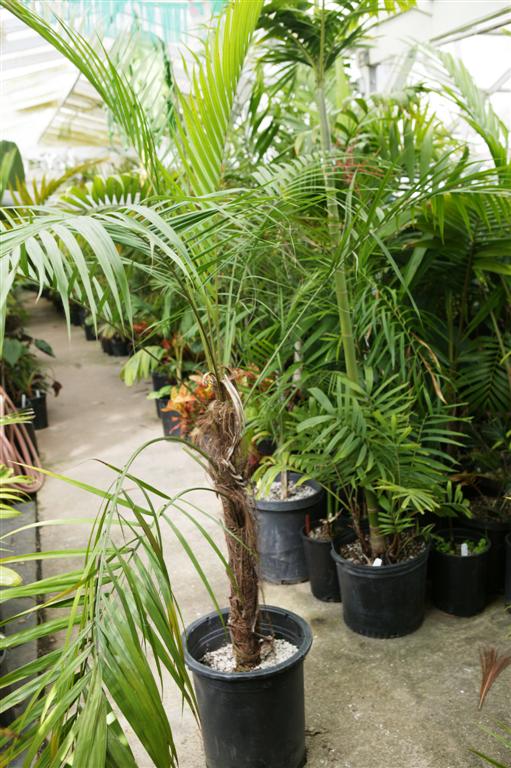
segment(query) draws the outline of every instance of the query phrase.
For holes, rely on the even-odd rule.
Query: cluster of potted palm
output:
[[[109,58],[63,23],[57,30],[17,0],[0,1],[70,60],[98,91],[126,143],[134,152],[145,175],[124,198],[112,181],[77,189],[49,210],[13,211],[5,238],[7,291],[19,273],[57,292],[66,308],[70,298],[87,307],[94,326],[107,316],[112,329],[124,329],[136,320],[134,284],[189,311],[199,343],[203,378],[197,383],[209,394],[193,412],[192,451],[207,467],[221,509],[227,557],[193,519],[227,569],[230,603],[184,628],[162,552],[163,522],[171,527],[201,579],[205,574],[168,510],[190,515],[182,503],[132,475],[130,460],[108,492],[84,487],[105,500],[79,571],[23,588],[25,595],[42,595],[45,606],[67,609],[67,618],[39,624],[39,638],[68,626],[67,642],[18,673],[19,687],[7,702],[28,700],[27,713],[0,738],[9,759],[26,752],[33,765],[135,766],[119,710],[157,766],[177,765],[176,747],[145,647],[170,674],[201,723],[209,768],[300,768],[305,762],[303,663],[313,641],[310,629],[298,615],[259,603],[259,578],[288,584],[307,578],[313,558],[301,539],[326,544],[326,577],[316,591],[321,599],[342,600],[345,621],[356,633],[389,638],[415,631],[423,619],[427,559],[432,545],[440,575],[446,558],[485,563],[489,536],[439,532],[431,545],[432,513],[459,515],[467,510],[460,492],[449,492],[448,479],[456,474],[468,416],[457,395],[474,391],[465,353],[467,339],[475,344],[478,323],[488,320],[496,326],[498,343],[504,344],[505,286],[484,313],[469,270],[460,285],[466,308],[447,295],[438,317],[447,317],[447,348],[433,321],[435,271],[447,227],[477,216],[501,238],[510,200],[494,193],[502,169],[474,167],[443,138],[434,145],[413,99],[407,107],[417,126],[416,135],[402,119],[403,135],[386,144],[376,127],[389,124],[396,106],[364,110],[361,100],[332,116],[327,91],[348,81],[339,68],[344,53],[360,41],[380,7],[377,2],[295,3],[232,0],[210,35],[187,94],[176,88],[169,138],[177,166],[170,171],[137,92]],[[305,119],[297,107],[288,118],[295,123],[302,118],[308,152],[300,155],[293,140],[279,162],[262,163],[257,172],[242,162],[226,167],[243,107],[236,95],[253,38],[260,42],[260,63],[278,71],[282,88],[309,87],[317,106]],[[170,389],[183,379],[183,339],[160,327],[170,314],[155,303],[164,318],[154,319],[155,345],[147,324],[124,371],[126,384],[153,374],[156,395],[171,396],[161,413],[188,407],[193,393]],[[249,430],[256,445],[268,437],[274,450],[253,473]],[[226,645],[231,646],[232,666],[228,672],[204,661]],[[247,104],[254,130],[262,124],[260,97]],[[265,127],[256,146],[263,160],[272,140]],[[128,533],[120,548],[110,535],[114,520]],[[148,502],[143,507],[125,490],[124,481],[134,484]],[[493,270],[481,244],[477,270]],[[283,642],[290,655],[265,663]],[[490,417],[504,407],[500,383]],[[455,613],[463,610],[438,596],[437,605]],[[286,118],[270,129],[287,135]],[[388,154],[371,151],[379,143],[392,146]],[[386,4],[388,9],[407,7],[405,0]],[[171,356],[160,339],[174,339]],[[131,187],[129,178],[121,178],[121,192]],[[241,385],[238,369],[251,373]],[[454,311],[462,318],[454,332]]]

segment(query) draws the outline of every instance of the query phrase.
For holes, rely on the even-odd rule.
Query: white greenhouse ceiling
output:
[[[0,66],[1,76],[0,109],[1,119],[0,138],[16,141],[25,157],[36,158],[50,151],[79,158],[106,153],[118,144],[100,100],[92,87],[65,58],[3,8],[0,12]],[[413,43],[430,43],[461,58],[473,76],[476,84],[486,92],[502,118],[511,123],[511,4],[505,0],[418,0],[416,9],[384,19],[373,33],[372,45],[360,56],[359,65],[365,92],[390,89],[403,75],[403,60]],[[174,76],[180,83],[184,76],[181,57],[187,46],[196,47],[205,24],[222,5],[222,0],[75,0],[37,0],[30,3],[32,8],[48,17],[53,13],[71,19],[86,35],[101,29],[101,41],[111,53],[121,38],[132,38],[134,23],[138,31],[162,43],[172,64]]]

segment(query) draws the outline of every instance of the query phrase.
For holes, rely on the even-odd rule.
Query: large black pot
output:
[[[332,539],[320,540],[309,537],[303,529],[302,534],[302,539],[312,595],[318,599],[327,602],[338,602],[342,600],[337,574],[336,565],[331,553],[333,544]],[[352,529],[345,529],[335,534],[335,546],[352,541],[357,537]]]
[[[257,542],[259,559],[258,568],[260,578],[272,583],[291,584],[302,582],[309,578],[302,539],[302,532],[307,515],[312,523],[324,515],[324,492],[320,485],[312,480],[307,480],[306,484],[314,488],[315,493],[305,498],[283,500],[256,500]],[[296,473],[289,472],[289,480],[297,480],[300,476]]]
[[[432,581],[432,598],[436,607],[448,613],[459,616],[466,617],[475,615],[483,610],[486,604],[487,596],[487,568],[491,546],[489,542],[486,550],[482,553],[463,556],[449,554],[439,551],[433,546],[430,557],[431,564],[430,573]],[[447,530],[438,531],[438,535],[446,539],[452,535],[456,543],[461,543],[468,540],[478,542],[481,537],[478,532],[456,528],[451,531]]]
[[[473,517],[464,519],[462,526],[478,532],[480,538],[484,536],[490,540],[491,546],[488,559],[487,582],[488,591],[490,594],[497,593],[502,593],[504,589],[505,569],[505,542],[506,536],[511,530],[511,520],[507,522]]]
[[[116,357],[124,357],[129,355],[130,350],[130,346],[128,340],[114,337],[111,342],[112,355]]]
[[[359,634],[377,638],[388,638],[404,636],[413,632],[421,625],[424,617],[427,567],[429,546],[412,560],[391,565],[374,566],[357,564],[345,559],[336,551],[331,552],[336,564],[343,602],[344,621],[348,627]]]
[[[506,537],[505,541],[506,547],[506,561],[505,584],[505,600],[506,604],[511,604],[511,532]]]
[[[297,650],[292,657],[272,668],[238,673],[226,673],[214,671],[200,662],[206,652],[218,649],[229,641],[225,627],[228,617],[228,608],[222,611],[224,625],[218,613],[214,612],[196,621],[186,630],[184,640],[186,665],[192,671],[202,729],[207,768],[301,768],[306,764],[303,662],[312,644],[312,633],[307,623],[296,614],[271,606],[262,606],[261,612],[260,632],[284,639],[296,646]]]
[[[39,430],[47,428],[48,426],[47,401],[45,392],[41,392],[27,399],[26,406],[35,412],[32,422],[34,430]]]

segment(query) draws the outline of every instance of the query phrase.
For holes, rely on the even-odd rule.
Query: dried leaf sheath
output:
[[[192,435],[194,442],[210,455],[209,472],[215,488],[219,493],[223,508],[225,526],[232,535],[226,535],[228,559],[235,581],[231,584],[229,628],[238,670],[247,670],[256,665],[260,658],[260,648],[256,631],[258,616],[258,580],[256,568],[256,541],[253,502],[247,491],[246,476],[246,458],[241,449],[244,426],[243,405],[233,384],[226,376],[220,383],[214,378],[213,383],[217,396],[200,419]]]
[[[497,678],[511,663],[511,653],[500,653],[494,646],[485,646],[480,649],[480,658],[482,675],[478,709],[481,709],[488,693],[493,684]]]

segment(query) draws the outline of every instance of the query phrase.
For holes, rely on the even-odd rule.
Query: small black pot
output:
[[[181,437],[180,422],[180,414],[175,411],[165,411],[161,410],[160,412],[164,436]],[[161,407],[165,407],[166,403],[165,404]],[[162,398],[160,402],[164,401]]]
[[[491,546],[488,542],[488,547],[484,552],[467,556],[461,556],[444,553],[436,549],[433,544],[430,557],[431,566],[430,573],[432,581],[432,599],[436,607],[450,614],[458,616],[467,617],[475,615],[483,610],[486,604],[487,594],[487,575],[488,557]],[[446,529],[440,531],[436,534],[446,539],[452,535],[457,544],[467,540],[478,542],[481,537],[476,532],[455,527],[452,532]]]
[[[239,673],[226,673],[215,671],[199,662],[206,652],[217,649],[229,641],[225,628],[229,610],[223,609],[222,614],[224,624],[216,611],[193,623],[186,631],[184,640],[186,664],[192,672],[202,729],[207,768],[302,768],[306,761],[303,663],[312,643],[312,633],[307,623],[296,614],[271,606],[262,606],[260,628],[261,634],[272,634],[295,645],[298,649],[291,658],[272,668]]]
[[[490,519],[472,518],[463,519],[462,526],[478,532],[480,538],[484,536],[490,540],[491,546],[488,558],[487,584],[489,594],[502,593],[504,589],[505,569],[505,541],[507,534],[511,532],[511,521],[498,521]]]
[[[321,540],[310,538],[303,529],[302,538],[312,594],[319,600],[327,602],[341,602],[341,595],[335,562],[331,554],[333,544],[331,539]],[[352,541],[356,538],[354,531],[347,529],[335,536],[335,546]]]
[[[419,628],[423,621],[425,608],[426,576],[429,551],[429,546],[416,557],[405,562],[377,567],[367,565],[357,564],[345,559],[336,551],[331,552],[336,564],[343,602],[344,621],[348,627],[359,634],[376,638],[389,638],[407,635]]]
[[[166,407],[169,401],[169,397],[163,397],[155,400],[156,406],[156,410],[158,418],[162,418],[161,413],[162,409]]]
[[[97,340],[97,335],[94,326],[90,324],[86,323],[84,323],[84,329],[85,337],[87,341],[93,341]]]
[[[506,547],[506,561],[505,584],[505,600],[506,604],[511,604],[511,532],[506,537],[505,541]]]
[[[257,540],[259,558],[258,567],[260,578],[272,583],[289,584],[299,583],[308,580],[308,572],[302,540],[302,532],[307,514],[312,524],[324,514],[324,492],[320,485],[311,479],[305,482],[316,491],[313,495],[295,500],[256,500]],[[301,476],[290,471],[289,480],[296,480]]]
[[[116,357],[124,357],[129,355],[130,350],[130,346],[128,340],[116,338],[114,337],[111,342],[112,355]]]
[[[154,371],[151,376],[152,378],[153,391],[157,391],[170,383],[169,377],[166,373],[159,371]]]
[[[111,338],[101,337],[100,339],[103,352],[109,355],[113,355],[112,346],[112,340]]]
[[[26,407],[28,407],[32,409],[34,413],[34,417],[31,423],[32,423],[35,430],[39,430],[47,428],[48,426],[47,401],[45,392],[40,392],[39,395],[35,395],[27,399]]]
[[[71,324],[75,326],[79,326],[83,323],[85,311],[80,305],[74,304],[70,304],[70,318]]]
[[[259,453],[263,456],[270,456],[274,454],[277,446],[274,441],[270,438],[263,438],[256,444],[256,448]]]
[[[152,373],[152,381],[153,391],[155,392],[159,391],[163,387],[169,385],[169,379],[167,375],[161,372],[156,371]],[[161,402],[168,402],[168,397],[164,398],[159,398],[155,401],[156,407],[157,416],[161,419]]]

